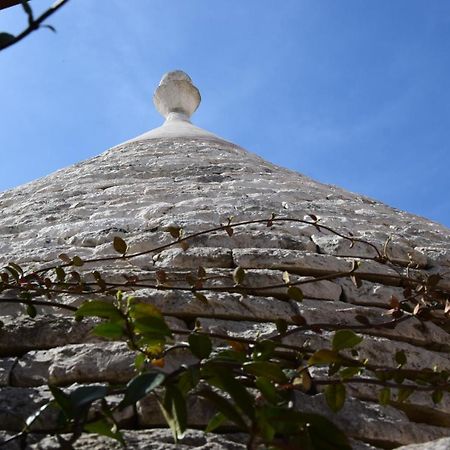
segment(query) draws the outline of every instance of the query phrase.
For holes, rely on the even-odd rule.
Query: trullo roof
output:
[[[382,314],[392,308],[392,297],[402,302],[406,293],[399,278],[407,272],[426,277],[439,273],[438,287],[444,291],[450,289],[450,230],[438,224],[392,208],[374,200],[311,180],[300,174],[275,165],[190,123],[190,117],[200,104],[200,95],[188,76],[179,70],[165,75],[155,93],[154,103],[166,120],[162,126],[88,160],[0,194],[0,258],[3,266],[13,261],[33,270],[57,263],[60,253],[88,260],[116,254],[111,244],[115,236],[125,239],[129,253],[143,252],[174,240],[165,230],[181,226],[186,234],[214,228],[232,217],[232,223],[279,217],[316,221],[325,228],[290,221],[236,227],[232,236],[222,231],[197,236],[187,250],[177,247],[129,259],[125,266],[118,261],[101,261],[99,270],[123,285],[123,273],[144,280],[154,279],[157,271],[164,270],[182,279],[202,266],[219,287],[221,278],[241,266],[254,286],[279,285],[286,270],[294,281],[349,271],[358,260],[358,287],[346,276],[302,285],[303,302],[288,298],[283,288],[266,289],[248,293],[218,293],[203,301],[188,292],[135,287],[134,295],[159,307],[179,330],[190,330],[196,322],[205,330],[247,337],[269,336],[277,331],[274,323],[278,318],[293,324],[299,315],[309,323],[359,324],[355,316],[365,316],[374,322],[386,320]],[[70,314],[46,307],[33,319],[23,314],[21,305],[1,302],[0,357],[0,442],[23,428],[24,420],[51,396],[47,384],[66,386],[107,382],[126,383],[134,374],[133,354],[124,343],[103,341],[91,335],[92,321],[75,322]],[[450,396],[446,393],[440,403],[434,405],[428,393],[415,392],[405,404],[378,405],[376,385],[354,384],[343,409],[335,415],[326,406],[322,392],[315,395],[300,394],[300,408],[325,414],[353,438],[354,449],[387,448],[435,440],[450,435]],[[435,320],[423,322],[413,317],[392,329],[383,327],[361,330],[365,337],[359,351],[373,364],[397,366],[391,355],[405,351],[410,369],[429,367],[450,370],[448,331]],[[175,448],[152,399],[146,400],[122,418],[130,448],[151,449]],[[246,448],[239,434],[208,435],[192,430],[178,448]],[[57,439],[47,434],[56,426],[52,414],[34,424],[27,448],[59,448]],[[286,336],[285,343],[324,343],[332,336],[326,329],[319,333],[307,330]],[[114,441],[85,434],[75,444],[90,448],[114,448]],[[191,420],[192,429],[203,425],[208,413],[197,405]],[[79,305],[79,296],[62,292],[57,301]],[[348,233],[371,243],[355,242],[349,246]],[[391,262],[378,260],[375,245]],[[173,367],[180,362],[175,358],[165,364]],[[11,441],[8,448],[19,448],[17,441]],[[3,298],[11,298],[12,292],[3,292]],[[94,266],[79,269],[89,272]]]

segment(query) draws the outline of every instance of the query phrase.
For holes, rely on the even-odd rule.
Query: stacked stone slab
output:
[[[215,227],[231,216],[236,220],[268,219],[272,213],[299,219],[316,215],[322,224],[348,235],[348,231],[382,248],[387,245],[389,256],[405,269],[413,260],[415,272],[442,274],[441,286],[450,287],[450,230],[438,224],[389,207],[371,199],[323,184],[265,161],[259,157],[190,124],[189,119],[200,99],[186,74],[176,72],[164,77],[155,97],[158,109],[167,117],[165,125],[98,156],[0,195],[0,263],[15,261],[30,269],[56,263],[61,252],[87,259],[115,254],[111,243],[116,235],[126,240],[131,252],[144,251],[172,240],[163,230],[176,223],[188,233]],[[249,337],[269,336],[275,332],[274,319],[288,320],[300,314],[312,323],[354,324],[356,314],[378,320],[393,296],[403,299],[403,289],[392,280],[396,272],[390,265],[373,261],[374,249],[359,242],[351,248],[344,238],[306,224],[278,223],[272,228],[256,225],[236,229],[232,237],[221,231],[194,239],[188,250],[174,248],[130,260],[125,272],[152,278],[160,268],[182,277],[202,266],[208,274],[229,275],[239,266],[245,269],[252,286],[280,283],[284,271],[289,271],[292,281],[350,269],[359,260],[362,285],[358,288],[348,279],[322,281],[305,286],[303,303],[287,298],[284,291],[276,288],[243,296],[237,293],[209,295],[207,305],[188,292],[136,289],[134,296],[159,307],[179,330],[189,330],[196,319],[205,330]],[[42,309],[35,319],[28,318],[17,304],[1,304],[0,357],[0,442],[23,427],[24,419],[51,398],[47,384],[69,387],[102,382],[125,383],[135,375],[134,356],[124,343],[101,341],[90,334],[94,321],[79,322],[58,310]],[[337,415],[328,410],[322,394],[298,396],[298,407],[326,415],[352,437],[355,449],[390,448],[436,440],[450,435],[450,398],[447,394],[437,406],[426,394],[414,393],[408,406],[378,406],[376,388],[362,384],[354,388],[343,409]],[[436,324],[412,319],[392,329],[368,329],[360,351],[373,362],[397,366],[391,355],[403,349],[408,356],[408,368],[434,367],[450,370],[450,344],[448,332]],[[121,419],[130,448],[149,449],[174,447],[161,415],[150,398],[139,403],[136,412],[125,410]],[[246,448],[239,434],[205,436],[193,429],[178,448]],[[55,427],[55,418],[51,414],[34,424],[29,448],[58,449],[58,440],[45,435]],[[329,341],[329,333],[302,332],[290,336],[284,341],[298,344],[307,340],[319,345]],[[205,424],[211,411],[193,400],[190,425],[195,428]],[[77,445],[92,448],[115,448],[114,441],[84,434]],[[112,279],[122,280],[123,265],[105,262],[100,269]],[[62,294],[58,301],[79,305],[80,298]],[[174,366],[185,361],[187,355],[180,353],[167,363]],[[19,448],[19,443],[13,441],[8,448]]]

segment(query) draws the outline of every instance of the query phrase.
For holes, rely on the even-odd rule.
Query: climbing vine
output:
[[[416,318],[422,323],[430,321],[449,331],[450,294],[442,285],[440,275],[416,270],[415,260],[401,261],[390,258],[387,244],[380,248],[370,242],[325,226],[313,214],[306,220],[272,215],[268,218],[236,222],[231,219],[216,227],[187,235],[181,227],[171,226],[163,230],[173,238],[169,243],[144,251],[132,253],[124,239],[116,236],[112,244],[115,255],[84,260],[76,255],[59,254],[60,263],[30,272],[12,261],[0,272],[0,303],[20,303],[32,319],[37,315],[39,305],[70,311],[78,321],[94,319],[93,335],[106,340],[124,341],[135,354],[135,376],[125,385],[94,384],[70,389],[51,385],[52,400],[27,419],[22,431],[4,442],[0,446],[20,438],[24,443],[32,425],[49,407],[59,411],[58,425],[52,432],[59,435],[71,433],[70,442],[74,442],[84,431],[112,437],[126,446],[120,429],[119,416],[125,409],[133,408],[144,398],[151,397],[160,409],[176,440],[180,439],[188,428],[192,398],[198,398],[211,414],[205,433],[230,428],[247,434],[247,449],[259,448],[321,450],[329,449],[346,450],[351,448],[347,436],[324,416],[302,411],[301,396],[323,392],[330,410],[337,412],[344,406],[349,388],[360,383],[379,387],[379,404],[403,404],[416,391],[426,392],[436,404],[450,391],[450,373],[436,367],[408,368],[408,355],[402,350],[392,354],[395,364],[376,364],[361,355],[358,349],[366,334],[378,329],[393,329],[400,323]],[[388,266],[396,272],[389,279],[403,289],[403,300],[392,297],[378,320],[357,313],[352,324],[310,322],[300,314],[274,321],[274,331],[270,337],[248,337],[204,330],[194,316],[191,329],[181,329],[171,325],[167,317],[177,315],[165,313],[152,304],[151,294],[146,300],[134,298],[133,291],[144,288],[188,292],[206,307],[214,296],[222,293],[252,295],[275,289],[281,290],[286,301],[303,302],[303,285],[341,278],[350,279],[357,288],[374,274],[360,271],[360,259],[369,259]],[[144,255],[155,257],[164,250],[179,246],[185,253],[198,237],[215,233],[227,233],[232,248],[234,229],[257,225],[271,229],[286,222],[310,226],[336,235],[347,241],[351,248],[356,242],[371,247],[375,257],[352,257],[354,263],[347,271],[333,272],[293,280],[288,271],[280,273],[279,284],[251,285],[246,268],[236,267],[231,274],[219,274],[200,266],[181,275],[170,268],[157,270],[144,276],[131,274],[123,268],[123,282],[110,279],[101,267],[103,262],[123,263]],[[321,347],[287,338],[306,331],[331,337]],[[187,362],[170,371],[165,369],[166,360],[178,357],[182,351]],[[84,298],[79,307],[59,301],[62,293]]]

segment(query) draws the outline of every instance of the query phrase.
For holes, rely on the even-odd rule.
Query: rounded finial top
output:
[[[189,121],[190,116],[195,112],[199,105],[201,100],[200,94],[198,90],[193,84],[191,79],[184,71],[177,70],[166,73],[162,78],[154,94],[153,99],[156,108],[160,114],[164,116],[167,120],[184,120]]]

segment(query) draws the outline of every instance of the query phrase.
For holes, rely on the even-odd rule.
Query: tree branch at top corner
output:
[[[2,43],[0,41],[0,51],[4,50],[9,47],[19,42],[30,34],[35,31],[41,27],[45,27],[49,28],[53,31],[55,31],[54,28],[49,25],[43,25],[43,22],[57,11],[71,0],[57,0],[45,11],[41,15],[34,19],[30,21],[28,27],[23,30],[22,32],[15,36],[11,35],[11,39],[6,41]],[[0,0],[0,10],[16,5],[21,4],[23,1],[9,0],[4,1]],[[0,33],[0,34],[4,34],[8,35],[8,33]]]

